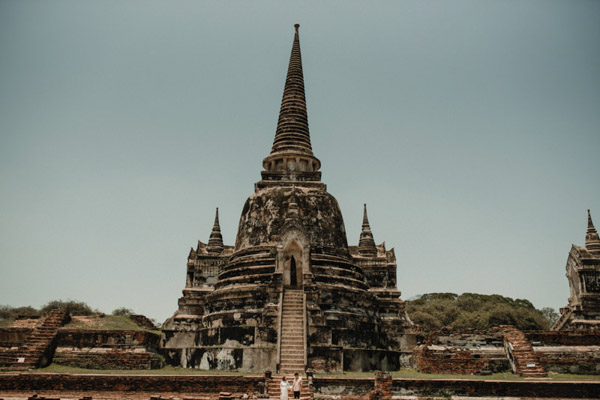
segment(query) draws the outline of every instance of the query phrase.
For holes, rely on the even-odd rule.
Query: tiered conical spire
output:
[[[302,65],[298,29],[300,24],[295,24],[295,33],[289,63],[276,133],[271,152],[268,157],[263,160],[263,179],[268,180],[291,181],[320,181],[320,161],[313,155],[309,132]]]
[[[589,252],[597,256],[600,256],[600,238],[593,224],[590,212],[588,208],[588,226],[586,234],[585,246]]]
[[[364,211],[363,218],[362,229],[359,241],[358,250],[361,255],[377,255],[377,249],[375,243],[368,220],[366,204],[364,204]]]
[[[290,151],[313,155],[310,139],[305,96],[303,74],[298,29],[300,24],[295,24],[295,32],[282,101],[276,133],[272,149],[271,154],[284,151]]]
[[[221,253],[224,248],[222,236],[220,228],[218,210],[218,206],[216,209],[216,214],[214,223],[213,227],[207,246],[207,251],[211,253]]]

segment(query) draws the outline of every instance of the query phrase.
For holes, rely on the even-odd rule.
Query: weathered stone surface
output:
[[[359,247],[349,247],[339,204],[321,181],[320,162],[313,154],[308,127],[298,32],[296,28],[278,125],[271,153],[263,161],[262,179],[243,206],[234,247],[223,245],[217,215],[208,245],[199,242],[197,249],[192,249],[188,258],[186,285],[176,313],[163,326],[162,348],[168,362],[194,368],[245,369],[267,366],[271,369],[302,372],[307,366],[324,371],[342,371],[347,366],[366,369],[397,366],[403,358],[397,354],[411,341],[402,338],[413,333],[396,285],[396,264],[394,251],[376,245],[365,213]],[[282,302],[293,290],[303,294],[285,311]],[[254,362],[262,351],[268,361],[261,363]],[[231,362],[217,362],[218,354]],[[234,341],[236,347],[226,346]]]

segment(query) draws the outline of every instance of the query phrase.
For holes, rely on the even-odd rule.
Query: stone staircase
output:
[[[281,392],[280,389],[281,375],[277,376],[273,376],[272,379],[268,380],[267,388],[269,397],[270,400],[280,400],[280,396]],[[300,375],[303,376],[302,387],[300,395],[300,400],[312,400],[314,395],[314,391],[312,387],[308,385],[306,376]],[[293,374],[289,374],[285,376],[290,386],[293,381]],[[293,400],[293,392],[290,387],[288,391],[288,399]]]
[[[537,356],[534,352],[531,344],[522,332],[514,327],[508,327],[504,336],[505,347],[508,355],[514,367],[514,373],[518,374],[524,377],[535,378],[547,377],[547,373],[544,367],[541,365]]]
[[[281,331],[280,358],[279,373],[284,374],[293,374],[297,372],[303,374],[305,370],[304,325],[303,312],[304,314],[303,293],[303,289],[285,289],[283,296]]]
[[[54,310],[49,313],[41,324],[35,328],[24,344],[17,352],[13,360],[9,365],[7,369],[16,371],[32,369],[38,367],[43,357],[52,345],[55,337],[59,328],[67,322],[69,318],[67,311],[63,310]]]

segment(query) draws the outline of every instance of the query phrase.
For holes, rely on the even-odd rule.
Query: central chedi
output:
[[[265,369],[286,373],[303,372],[308,368],[318,371],[397,369],[403,364],[403,348],[410,349],[412,325],[406,316],[396,283],[396,264],[394,252],[374,243],[365,208],[359,246],[348,246],[343,219],[338,203],[321,181],[320,162],[313,154],[309,132],[298,30],[297,23],[276,132],[271,152],[263,161],[262,179],[255,185],[255,191],[247,200],[241,214],[235,246],[223,245],[217,213],[208,244],[201,243],[189,253],[185,286],[178,310],[163,326],[162,349],[169,363],[185,367],[205,369],[234,369],[259,372]]]

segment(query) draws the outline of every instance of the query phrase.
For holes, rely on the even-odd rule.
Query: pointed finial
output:
[[[600,238],[593,224],[590,211],[588,208],[588,225],[586,235],[585,246],[588,251],[596,256],[600,256]]]
[[[377,255],[377,250],[370,227],[367,214],[367,209],[366,204],[364,204],[363,217],[362,229],[360,237],[359,242],[358,248],[359,254],[367,256],[373,256]]]
[[[295,30],[278,121],[275,136],[270,154],[263,161],[263,179],[285,181],[320,181],[321,174],[319,170],[322,163],[313,155],[309,131],[302,64],[298,30],[299,24],[295,23]]]
[[[207,246],[207,251],[211,253],[218,253],[222,252],[224,247],[220,228],[219,219],[218,208],[217,206],[216,211],[215,219],[213,227]]]
[[[363,229],[365,226],[369,227],[368,217],[367,214],[367,210],[366,203],[364,204],[363,215]]]

